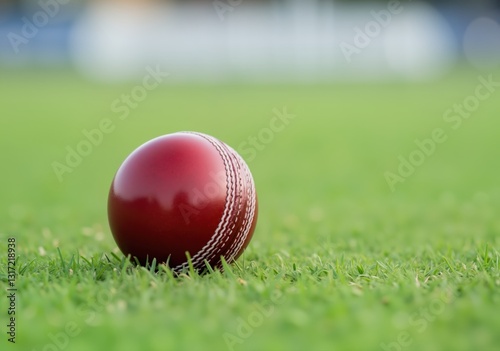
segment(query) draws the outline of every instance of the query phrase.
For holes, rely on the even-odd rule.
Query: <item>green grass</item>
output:
[[[475,74],[460,71],[439,83],[405,84],[294,86],[165,86],[154,91],[122,122],[110,110],[111,102],[133,86],[95,86],[67,74],[34,72],[30,75],[3,74],[0,83],[0,159],[1,163],[0,234],[1,333],[0,350],[101,350],[226,350],[229,334],[236,350],[384,350],[384,344],[392,350],[496,350],[500,347],[499,320],[500,290],[500,196],[498,152],[500,90],[485,102],[457,131],[441,119],[445,110],[474,92],[477,82]],[[243,257],[228,270],[204,276],[186,275],[176,279],[162,268],[158,274],[129,264],[117,249],[107,225],[106,204],[108,189],[115,171],[126,156],[139,145],[155,136],[181,130],[195,130],[211,134],[236,147],[268,125],[275,108],[285,107],[297,117],[249,163],[255,177],[260,201],[259,223],[252,242]],[[383,174],[398,169],[398,155],[408,156],[415,148],[414,139],[428,138],[435,127],[445,129],[449,139],[410,177],[391,193]],[[58,182],[50,164],[64,161],[66,146],[75,146],[82,138],[81,130],[95,128],[103,118],[112,118],[117,128],[62,182]],[[7,237],[17,238],[17,345],[7,344],[7,267]]]

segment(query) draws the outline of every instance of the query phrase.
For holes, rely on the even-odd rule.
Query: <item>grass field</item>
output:
[[[477,73],[457,72],[440,82],[415,84],[392,83],[364,85],[278,86],[164,86],[153,91],[123,121],[110,108],[111,103],[134,86],[95,86],[66,73],[34,72],[27,74],[0,74],[0,140],[1,174],[0,218],[1,350],[131,350],[498,350],[500,346],[500,233],[499,134],[500,88],[480,103],[459,128],[443,119],[443,113],[473,94],[479,83]],[[174,278],[164,269],[158,274],[128,264],[117,249],[107,225],[106,205],[108,189],[117,167],[134,148],[153,137],[181,130],[196,130],[213,135],[235,147],[268,127],[276,109],[285,108],[296,117],[248,162],[255,178],[260,202],[260,218],[254,238],[244,256],[225,273]],[[66,146],[75,147],[84,137],[81,130],[97,128],[104,118],[112,119],[115,129],[59,182],[52,168],[53,162],[65,162]],[[392,192],[383,174],[398,171],[400,154],[406,158],[417,148],[413,140],[429,138],[440,127],[448,138]],[[7,254],[8,238],[16,239],[16,345],[8,342]],[[492,77],[500,81],[500,72]]]

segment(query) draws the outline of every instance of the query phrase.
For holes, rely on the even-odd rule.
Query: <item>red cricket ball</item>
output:
[[[128,156],[119,169],[111,186],[108,203],[108,215],[111,231],[118,246],[125,255],[130,255],[144,265],[155,258],[158,263],[167,263],[172,270],[179,272],[189,267],[186,252],[190,255],[194,268],[202,272],[206,267],[205,261],[215,268],[221,268],[221,256],[229,263],[237,259],[248,245],[256,226],[258,207],[254,181],[247,165],[237,152],[224,143],[208,135],[191,132],[182,132],[162,136],[145,143]]]

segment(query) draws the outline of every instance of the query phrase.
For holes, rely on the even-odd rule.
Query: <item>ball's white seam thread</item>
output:
[[[243,243],[245,239],[245,230],[249,221],[250,209],[249,207],[250,203],[250,198],[248,192],[249,186],[248,181],[248,177],[245,171],[245,168],[241,160],[233,149],[229,148],[233,158],[237,165],[238,173],[239,175],[241,171],[243,171],[243,177],[238,177],[240,180],[240,197],[246,195],[245,214],[242,222],[239,227],[238,231],[234,235],[234,239],[231,245],[226,254],[228,261],[232,261],[237,253],[237,248],[240,242]],[[245,180],[245,184],[243,184],[243,179],[244,176]],[[240,241],[243,240],[243,242]]]
[[[227,231],[227,218],[232,212],[230,199],[232,196],[232,191],[229,191],[233,184],[232,177],[232,173],[230,170],[230,166],[229,157],[219,145],[217,141],[206,135],[199,133],[191,133],[201,137],[211,143],[214,148],[218,151],[220,156],[223,161],[225,170],[227,183],[226,186],[226,198],[224,211],[218,226],[210,239],[205,246],[194,255],[191,259],[192,263],[195,268],[199,268],[198,265],[202,264],[208,255],[216,248],[220,241],[225,236],[223,232]],[[182,269],[188,267],[190,263],[186,262],[178,266],[174,269]]]
[[[227,232],[222,246],[225,246],[231,236],[236,236],[227,252],[224,256],[228,262],[232,261],[239,251],[245,242],[250,232],[253,221],[252,219],[255,213],[256,207],[256,194],[254,181],[250,171],[245,162],[234,149],[223,143],[220,144],[230,150],[229,151],[230,159],[234,160],[237,166],[237,173],[235,170],[235,178],[239,179],[240,183],[239,192],[240,190],[240,194],[239,200],[242,200],[243,189],[247,196],[247,200],[245,210],[245,218],[237,233],[231,232],[238,220],[239,216],[237,215],[231,226],[231,230]],[[240,174],[239,169],[243,169],[246,182],[246,186],[243,188],[241,178],[236,176]],[[215,250],[209,257],[211,260],[217,252],[222,250]],[[238,215],[241,211],[242,202],[240,201],[239,204]]]
[[[234,241],[232,246],[227,254],[229,258],[228,259],[232,261],[235,257],[241,248],[245,241],[248,234],[248,230],[252,222],[251,219],[251,203],[250,199],[251,199],[249,192],[245,191],[247,196],[247,200],[245,206],[245,214],[244,219]]]
[[[233,171],[234,169],[235,178],[237,182],[235,190],[235,198],[237,210],[236,214],[233,217],[231,226],[225,237],[225,239],[221,245],[218,250],[213,251],[211,255],[206,259],[209,261],[214,258],[217,258],[216,264],[220,264],[220,258],[216,255],[220,256],[227,244],[230,238],[234,238],[230,248],[226,250],[227,252],[223,255],[227,260],[230,255],[231,250],[237,239],[238,241],[238,236],[235,237],[235,231],[236,225],[241,215],[243,204],[242,200],[243,190],[243,180],[238,175],[240,174],[239,169],[241,166],[238,161],[231,152],[230,148],[228,153],[230,157]],[[228,145],[222,144],[227,150]],[[241,224],[238,232],[241,231]]]
[[[226,197],[224,211],[218,226],[215,231],[211,238],[191,259],[193,265],[196,269],[207,254],[206,251],[208,252],[212,251],[212,243],[214,240],[216,245],[220,240],[220,236],[223,236],[223,232],[227,229],[225,227],[220,225],[225,222],[223,220],[229,213],[229,206],[228,197],[231,195],[227,188],[229,186],[229,182],[227,182],[226,187]],[[220,156],[223,161],[226,175],[228,174],[228,164],[226,160],[225,156],[217,146],[218,145],[214,145],[213,141],[209,139],[205,136],[197,133],[190,133],[201,137],[206,140],[210,142],[219,153]],[[189,263],[187,261],[182,264],[175,267],[174,270],[181,270],[189,267]]]
[[[205,246],[192,257],[192,263],[195,268],[202,268],[205,260],[209,261],[225,246],[232,235],[242,209],[242,197],[245,192],[247,196],[245,212],[245,217],[235,238],[226,254],[227,262],[232,261],[245,242],[249,234],[253,221],[252,219],[255,213],[256,207],[256,198],[255,185],[250,171],[245,162],[234,149],[214,138],[205,134],[189,132],[189,134],[193,134],[201,137],[210,142],[216,149],[219,153],[223,161],[227,180],[226,189],[227,191],[224,211],[218,226],[214,233]],[[231,218],[235,204],[234,197],[239,201],[237,205],[237,214],[229,227],[226,217]],[[244,170],[246,181],[246,187],[244,188],[240,177],[238,177],[240,168]],[[174,271],[181,270],[189,267],[189,263],[186,262],[173,268]],[[235,186],[234,181],[236,179],[240,183]],[[231,162],[236,158],[236,165]],[[218,245],[223,240],[222,246]],[[239,195],[235,194],[238,189]]]
[[[231,253],[230,260],[233,260],[238,253],[241,249],[247,238],[250,232],[253,222],[253,218],[255,214],[256,206],[256,192],[253,177],[248,167],[243,159],[233,150],[240,163],[240,164],[244,171],[246,177],[247,183],[247,187],[246,191],[250,194],[247,194],[247,206],[246,210],[249,214],[247,222],[245,226],[242,225],[243,238],[237,242],[237,246],[235,250]]]
[[[223,224],[219,235],[214,234],[210,240],[204,248],[206,248],[205,252],[201,252],[203,249],[198,253],[199,255],[196,260],[193,260],[193,265],[204,264],[204,260],[209,261],[214,254],[219,250],[221,241],[226,242],[228,239],[235,226],[235,222],[230,224],[229,218],[231,220],[234,209],[235,185],[234,181],[236,178],[236,174],[229,154],[224,148],[224,144],[216,139],[208,136],[204,136],[210,138],[215,148],[221,153],[221,157],[225,156],[230,171],[227,173],[230,180],[228,181],[226,201],[226,206],[229,206],[229,212],[226,219],[223,215],[219,224],[219,228]]]
[[[229,158],[227,152],[220,147],[219,141],[207,135],[199,133],[189,133],[191,134],[199,136],[208,141],[214,146],[219,153],[223,161],[226,175],[226,191],[227,189],[224,211],[218,226],[210,239],[205,246],[194,255],[191,259],[193,265],[196,269],[199,264],[204,263],[205,257],[216,248],[221,239],[226,235],[227,229],[227,217],[231,215],[233,211],[233,203],[235,202],[230,199],[234,196],[233,187],[233,172],[231,172]],[[174,271],[179,271],[188,268],[190,263],[185,262],[173,268]]]

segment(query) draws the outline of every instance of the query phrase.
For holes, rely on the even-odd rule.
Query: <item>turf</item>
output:
[[[110,110],[111,102],[134,87],[94,85],[67,73],[34,72],[25,75],[2,73],[0,81],[0,138],[1,160],[0,234],[1,350],[323,350],[497,350],[500,346],[499,292],[500,224],[500,189],[498,173],[500,91],[495,92],[456,130],[442,118],[446,110],[474,93],[478,72],[455,72],[439,82],[286,86],[275,85],[165,86],[152,91],[124,121]],[[285,108],[296,117],[248,162],[256,180],[260,203],[259,224],[248,250],[235,265],[209,275],[188,274],[175,278],[161,266],[159,272],[133,266],[118,252],[107,225],[106,206],[108,187],[118,166],[135,147],[158,135],[181,130],[195,130],[211,134],[238,148],[249,136],[256,136],[271,123],[274,108]],[[75,147],[83,138],[81,130],[96,128],[105,117],[112,120],[116,128],[60,183],[52,168],[53,161],[64,162],[67,146]],[[413,140],[429,138],[435,128],[443,128],[448,138],[415,172],[391,191],[383,174],[397,171],[400,155],[407,157],[416,148]],[[17,345],[7,342],[7,241],[10,236],[17,240]]]

